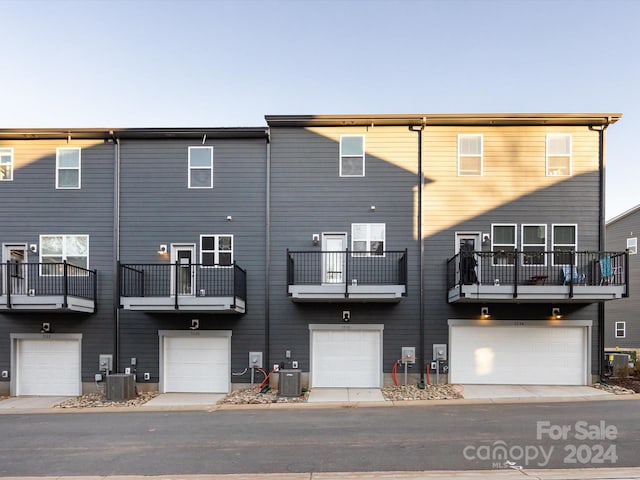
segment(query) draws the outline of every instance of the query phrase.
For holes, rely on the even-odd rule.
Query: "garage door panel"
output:
[[[485,384],[538,384],[583,385],[586,379],[586,327],[559,327],[451,326],[451,382],[456,383]]]
[[[382,332],[378,330],[346,330],[342,331],[322,330],[312,331],[312,365],[311,369],[312,387],[330,387],[375,388],[380,387],[381,367],[381,342]]]
[[[164,380],[163,391],[168,392],[221,393],[228,393],[230,379],[230,342],[228,337],[164,337]]]
[[[17,345],[17,374],[16,395],[67,396],[75,396],[80,395],[80,344],[79,340],[29,339],[19,339]]]

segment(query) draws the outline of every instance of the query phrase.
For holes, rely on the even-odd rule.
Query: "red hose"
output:
[[[428,363],[426,366],[427,384],[428,385],[430,385],[430,366]]]
[[[257,369],[260,370],[265,376],[265,377],[261,384],[259,386],[260,389],[264,388],[268,383],[268,381],[270,377],[276,370],[272,370],[267,376],[266,372],[262,369]]]
[[[395,385],[397,386],[399,385],[397,377],[397,368],[399,361],[395,361],[397,362],[394,362],[394,365],[392,369],[392,377]]]

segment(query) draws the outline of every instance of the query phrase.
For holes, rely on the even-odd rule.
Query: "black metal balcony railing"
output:
[[[46,296],[63,296],[63,309],[68,305],[67,298],[71,296],[93,301],[97,299],[97,270],[91,270],[70,264],[65,261],[58,263],[19,263],[8,261],[0,266],[0,281],[6,300],[7,309],[12,307],[12,297],[19,296],[41,297]]]
[[[628,286],[628,252],[587,252],[561,251],[520,251],[516,249],[511,251],[476,251],[464,254],[458,254],[447,261],[447,290],[462,285],[513,285],[516,289],[520,285],[567,285],[572,289],[574,285],[589,286],[602,286],[606,285],[621,286]]]
[[[385,251],[380,253],[356,252],[347,250],[343,251],[287,251],[287,273],[288,285],[312,285],[335,284],[362,285],[407,285],[407,250],[401,251]]]
[[[179,296],[217,297],[231,297],[246,301],[246,271],[237,265],[223,265],[181,264],[177,262],[172,264],[121,264],[119,269],[120,281],[120,297],[174,297],[177,306]]]

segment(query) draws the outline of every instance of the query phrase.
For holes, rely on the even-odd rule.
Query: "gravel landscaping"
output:
[[[216,403],[220,405],[225,404],[233,404],[237,405],[242,404],[258,404],[281,403],[302,403],[307,401],[308,393],[304,393],[301,397],[279,397],[277,391],[273,390],[269,390],[263,394],[260,389],[256,387],[239,390],[232,392]]]
[[[67,400],[55,406],[54,408],[86,408],[109,407],[133,407],[142,405],[153,398],[158,395],[158,392],[146,392],[138,394],[136,398],[120,402],[109,400],[102,394],[96,393],[87,394]]]
[[[630,388],[626,388],[621,386],[603,383],[597,383],[592,385],[592,387],[618,395],[635,394],[636,392]]]
[[[441,384],[437,385],[425,385],[425,389],[421,389],[414,385],[405,385],[382,387],[382,393],[385,400],[394,401],[423,400],[439,400],[458,399],[463,398],[461,386],[448,384]]]

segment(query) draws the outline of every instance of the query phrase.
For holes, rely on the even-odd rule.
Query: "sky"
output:
[[[289,114],[533,113],[623,113],[623,118],[607,130],[607,220],[640,204],[640,163],[635,143],[640,131],[640,1],[636,0],[245,0],[65,0],[0,0],[0,128],[73,127],[214,127],[265,126],[264,115]]]

